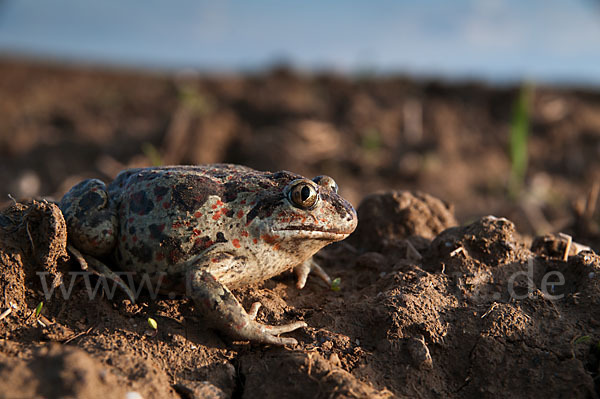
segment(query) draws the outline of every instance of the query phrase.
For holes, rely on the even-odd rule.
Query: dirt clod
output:
[[[419,192],[398,191],[385,193],[373,194],[366,197],[361,203],[357,211],[359,222],[357,229],[349,240],[360,249],[377,251],[381,250],[394,241],[407,239],[414,236],[432,240],[439,233],[447,228],[457,224],[451,207],[433,196]]]

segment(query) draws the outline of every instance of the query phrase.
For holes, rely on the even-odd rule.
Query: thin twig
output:
[[[465,251],[464,247],[460,246],[451,252],[450,255],[452,257],[456,256],[459,253],[463,253],[463,255],[467,256]]]
[[[5,318],[12,312],[12,308],[10,307],[1,314],[0,315],[0,320],[4,319]]]
[[[29,230],[29,222],[27,222],[26,225],[26,231],[28,235],[32,248],[32,253],[35,253],[35,245],[31,234]]]
[[[481,317],[482,320],[486,316],[493,311],[498,304],[497,302],[494,302],[491,306]]]
[[[80,337],[88,334],[94,329],[94,326],[93,326],[88,329],[88,330],[78,333],[64,341],[63,344],[67,344]]]
[[[407,245],[407,258],[413,260],[421,260],[422,256],[409,240],[405,240],[405,241]],[[411,258],[410,254],[414,255]]]
[[[566,245],[565,250],[563,254],[563,261],[567,261],[568,260],[570,248],[571,248],[572,238],[571,236],[564,233],[560,233],[558,234],[561,239],[566,240]]]
[[[585,208],[583,214],[586,220],[590,220],[592,217],[596,209],[598,196],[600,188],[599,182],[594,182],[588,194],[586,201]]]

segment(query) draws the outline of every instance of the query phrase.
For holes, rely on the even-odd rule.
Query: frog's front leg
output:
[[[111,254],[116,244],[116,236],[118,232],[118,221],[115,203],[110,200],[105,184],[101,181],[96,179],[89,179],[81,182],[69,190],[60,201],[59,206],[64,216],[67,225],[68,239],[75,247],[85,254],[100,257]]]
[[[281,326],[272,326],[261,324],[254,320],[260,306],[259,302],[253,305],[249,315],[229,289],[222,284],[210,273],[201,269],[194,269],[189,276],[190,290],[189,294],[202,313],[206,317],[220,330],[226,333],[234,339],[245,340],[267,344],[282,345],[294,345],[298,342],[293,338],[277,337],[278,334],[286,333],[308,325],[304,322],[299,321]]]
[[[305,285],[309,274],[312,273],[318,277],[322,280],[329,286],[331,286],[332,282],[331,278],[328,275],[313,259],[313,257],[311,257],[294,268],[294,272],[297,278],[296,287],[301,290]]]

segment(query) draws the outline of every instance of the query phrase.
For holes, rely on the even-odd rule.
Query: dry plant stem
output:
[[[413,260],[421,260],[422,256],[410,241],[406,240],[407,248],[407,258]]]
[[[0,315],[0,320],[1,320],[5,318],[12,312],[12,307],[11,309],[10,307],[1,314]]]
[[[598,196],[600,188],[600,184],[598,182],[594,182],[588,194],[586,201],[585,209],[583,214],[586,221],[588,221],[592,218],[594,214],[596,209]]]
[[[545,234],[553,231],[553,226],[548,222],[543,213],[539,205],[535,204],[530,201],[523,200],[525,201],[521,201],[521,207],[527,219],[534,230],[537,234]]]
[[[32,249],[32,252],[35,253],[35,245],[29,229],[29,224],[27,221],[26,226],[26,231],[28,235],[28,237],[30,241]]]
[[[563,261],[567,261],[568,259],[570,249],[572,241],[572,237],[568,235],[563,233],[559,233],[560,238],[566,241],[566,245],[565,250],[563,254]]]
[[[90,333],[93,329],[95,327],[90,327],[88,330],[80,332],[69,338],[64,341],[63,344],[67,344],[76,339],[84,335],[86,335]]]
[[[484,318],[491,313],[498,304],[497,302],[494,302],[491,306],[481,317],[482,320]]]
[[[180,162],[187,148],[186,144],[189,140],[189,133],[192,120],[192,114],[189,108],[185,104],[181,104],[177,109],[170,124],[164,141],[166,149],[163,156],[165,164],[172,164]]]
[[[466,256],[465,250],[463,246],[457,248],[450,253],[450,256],[453,257],[457,255],[458,253],[462,253]]]

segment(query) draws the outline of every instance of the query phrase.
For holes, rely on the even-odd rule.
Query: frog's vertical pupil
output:
[[[310,196],[311,192],[309,187],[308,186],[304,186],[301,191],[301,198],[302,202],[306,201]]]

